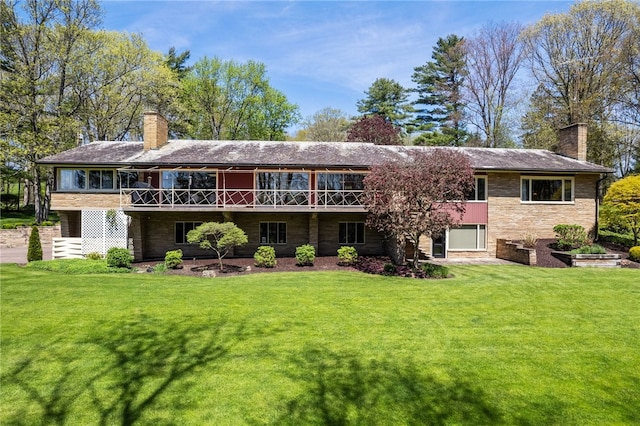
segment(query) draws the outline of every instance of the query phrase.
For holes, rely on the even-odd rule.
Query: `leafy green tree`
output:
[[[191,125],[190,136],[199,139],[229,139],[233,140],[265,138],[265,133],[272,139],[285,137],[283,129],[296,122],[298,107],[289,103],[283,94],[270,87],[266,74],[266,68],[264,64],[254,61],[243,63],[233,61],[224,61],[218,58],[210,59],[206,57],[197,62],[182,82],[184,100],[187,107]]]
[[[464,145],[468,136],[464,116],[465,103],[462,92],[464,80],[466,75],[465,60],[464,39],[452,34],[444,38],[439,38],[431,56],[433,60],[413,69],[412,81],[417,85],[413,91],[417,93],[418,98],[415,102],[417,115],[414,122],[416,129],[427,132],[415,142],[421,145],[446,145],[459,146]]]
[[[200,248],[213,250],[218,257],[220,271],[224,270],[223,259],[229,252],[232,249],[237,246],[241,246],[247,243],[248,239],[244,231],[231,222],[205,222],[187,233],[187,239],[189,243],[198,243]]]
[[[247,124],[248,133],[251,139],[256,139],[274,141],[285,141],[287,136],[286,132],[287,128],[300,121],[300,115],[298,106],[289,102],[283,93],[271,87],[267,87],[261,100],[261,103],[255,114],[253,114]]]
[[[302,126],[303,140],[314,141],[337,142],[346,141],[346,131],[349,126],[349,120],[347,114],[338,109],[328,107],[314,113],[312,116],[308,117],[303,121]]]
[[[166,65],[161,55],[150,50],[144,40],[138,35],[114,32],[99,31],[89,34],[81,45],[81,49],[85,54],[83,60],[78,61],[70,68],[77,80],[75,87],[75,102],[80,106],[75,116],[79,121],[84,139],[89,141],[98,140],[126,140],[142,134],[142,118],[144,110],[150,108],[166,116],[173,117],[177,107],[176,102],[179,93],[177,76]]]
[[[634,236],[634,246],[638,246],[638,238],[640,234],[640,175],[632,175],[613,183],[607,191],[603,201],[601,212],[605,220],[622,226],[629,230]]]
[[[548,15],[524,33],[524,39],[529,47],[531,58],[531,70],[541,92],[558,106],[559,111],[553,111],[553,122],[560,122],[560,127],[580,122],[588,123],[588,160],[622,170],[626,168],[618,154],[617,137],[613,122],[636,126],[640,123],[640,104],[638,100],[640,78],[638,54],[640,43],[640,5],[636,2],[625,0],[583,1],[574,4],[567,13]]]
[[[73,117],[79,107],[74,95],[76,81],[70,71],[73,64],[83,59],[78,47],[89,31],[99,23],[100,9],[96,0],[77,1],[71,0],[42,0],[25,2],[7,1],[0,2],[0,65],[2,69],[0,81],[0,147],[3,163],[8,159],[18,162],[24,171],[31,175],[31,182],[34,187],[35,219],[39,224],[49,216],[49,195],[52,178],[49,170],[38,167],[36,162],[43,157],[71,147],[76,143],[78,127]]]
[[[378,78],[365,93],[367,98],[357,101],[357,107],[359,112],[364,115],[379,115],[399,129],[403,129],[408,118],[410,118],[413,112],[413,108],[408,99],[409,93],[402,85],[394,80],[385,78]]]
[[[551,150],[558,142],[557,129],[564,127],[563,122],[560,120],[562,108],[553,97],[551,97],[544,91],[542,87],[538,87],[530,97],[528,109],[521,118],[521,127],[523,131],[522,138],[522,144],[524,148],[533,149],[546,149]]]

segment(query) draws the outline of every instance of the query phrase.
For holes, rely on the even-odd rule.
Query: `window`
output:
[[[449,230],[449,250],[482,250],[486,249],[486,225],[463,225],[458,228],[453,228]]]
[[[201,222],[175,222],[175,244],[188,244],[187,237],[188,232],[194,229],[203,223]]]
[[[475,177],[475,182],[473,190],[467,195],[467,201],[487,201],[487,178],[483,176],[481,177]]]
[[[206,172],[176,171],[162,171],[162,187],[166,189],[216,189],[216,171]]]
[[[366,175],[357,173],[318,173],[317,178],[317,186],[320,197],[319,201],[321,205],[359,205],[359,197],[361,192],[364,188],[363,180]]]
[[[138,172],[130,171],[120,171],[118,174],[118,188],[132,188],[136,187],[139,177]]]
[[[116,189],[114,175],[114,170],[88,169],[60,169],[57,190],[78,191],[110,191]]]
[[[286,222],[260,222],[260,244],[286,244],[287,242]]]
[[[539,177],[523,177],[521,180],[521,202],[573,202],[573,178],[567,178],[559,177],[555,178]]]
[[[257,203],[261,205],[308,205],[309,183],[309,172],[262,172],[256,174],[256,186],[258,190],[257,199]]]
[[[339,225],[339,244],[365,244],[365,228],[363,222],[340,222]]]
[[[88,183],[89,185],[89,189],[95,190],[106,189],[113,189],[114,187],[113,170],[89,170],[89,178]]]

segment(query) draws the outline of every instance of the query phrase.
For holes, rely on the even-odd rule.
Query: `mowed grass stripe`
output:
[[[109,423],[257,424],[423,424],[445,422],[464,424],[628,424],[640,420],[640,353],[640,273],[630,270],[565,269],[557,270],[510,266],[453,266],[453,280],[418,280],[374,276],[353,272],[274,273],[210,279],[144,274],[62,275],[2,265],[2,408],[0,422],[53,422],[60,418],[71,424],[105,420]],[[48,410],[46,402],[60,409]]]

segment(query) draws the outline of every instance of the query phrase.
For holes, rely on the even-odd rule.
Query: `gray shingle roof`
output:
[[[414,150],[427,150],[435,148],[400,146],[382,146],[365,143],[309,142],[229,141],[171,140],[159,149],[144,151],[142,142],[94,142],[42,159],[40,164],[79,166],[127,166],[150,167],[201,166],[222,167],[240,166],[249,167],[282,167],[363,168],[388,161],[401,159]],[[544,150],[469,148],[447,148],[458,149],[468,154],[475,169],[482,170],[553,172],[610,173],[610,169],[598,165],[569,158]]]

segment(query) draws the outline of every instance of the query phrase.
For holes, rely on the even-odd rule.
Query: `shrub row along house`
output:
[[[82,252],[106,251],[111,245],[130,246],[137,260],[162,258],[166,251],[181,248],[186,258],[210,255],[196,246],[187,244],[186,233],[204,221],[233,221],[248,234],[249,243],[232,253],[238,257],[250,257],[260,245],[272,245],[279,256],[292,256],[297,246],[308,243],[316,247],[318,255],[335,255],[338,248],[345,245],[355,246],[362,255],[385,255],[389,239],[365,225],[366,207],[361,203],[364,178],[372,165],[405,158],[414,150],[427,150],[435,148],[407,146],[384,146],[362,143],[168,140],[167,121],[158,113],[144,113],[144,142],[93,142],[43,159],[40,163],[55,168],[55,189],[51,198],[51,208],[59,213],[63,237],[82,238]],[[575,223],[592,230],[597,220],[597,188],[601,178],[612,170],[586,162],[586,126],[580,124],[563,129],[558,153],[542,150],[471,148],[455,148],[467,154],[475,171],[475,189],[467,201],[462,226],[448,230],[442,238],[424,241],[420,248],[426,254],[436,257],[495,257],[497,239],[522,239],[526,233],[534,233],[540,238],[553,238],[553,225],[560,223]]]

